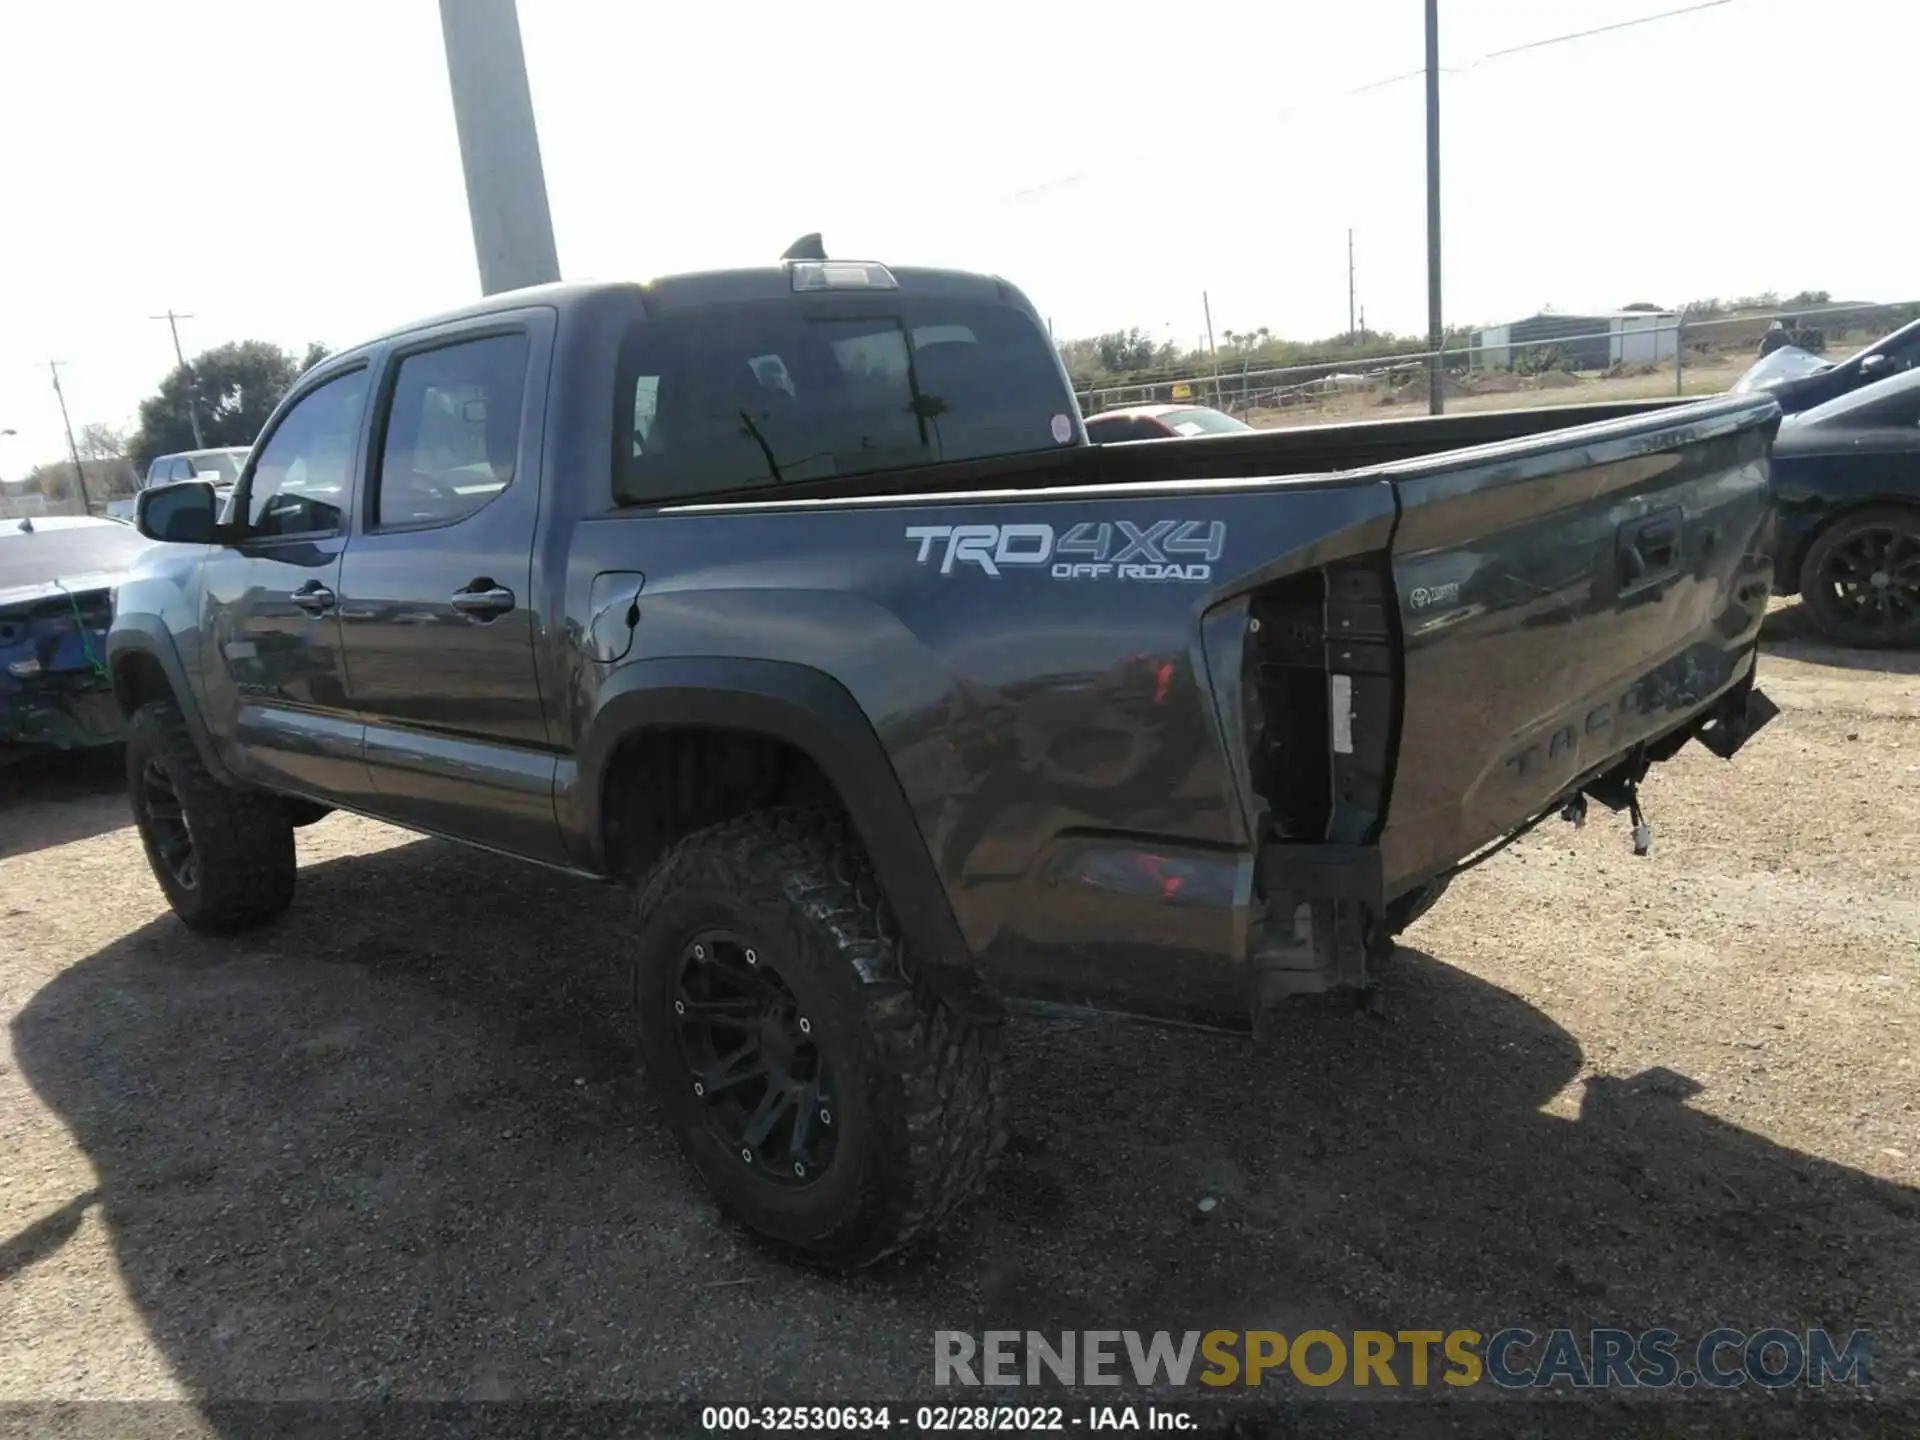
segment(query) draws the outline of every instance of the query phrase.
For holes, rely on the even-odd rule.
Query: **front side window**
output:
[[[248,489],[247,530],[249,538],[314,537],[337,533],[342,527],[352,479],[352,460],[367,384],[366,370],[360,369],[336,377],[304,395],[276,426],[255,464]]]
[[[983,302],[907,298],[883,312],[855,314],[778,302],[715,308],[635,325],[623,343],[616,401],[616,501],[637,504],[1056,447],[1072,436],[1059,368],[1043,332],[1019,310]]]
[[[507,488],[515,473],[530,342],[525,333],[512,333],[465,341],[405,357],[399,364],[386,424],[372,523],[384,527],[448,524],[471,515]]]

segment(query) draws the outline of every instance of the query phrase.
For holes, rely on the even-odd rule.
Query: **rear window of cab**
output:
[[[1050,340],[1028,314],[991,302],[893,296],[884,301],[756,302],[706,308],[634,324],[623,339],[617,378],[614,499],[623,506],[726,494],[877,471],[1058,448],[1075,440],[1070,401]]]

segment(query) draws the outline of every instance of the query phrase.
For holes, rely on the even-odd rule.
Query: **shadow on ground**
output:
[[[637,1088],[614,964],[628,930],[624,896],[431,841],[309,868],[294,912],[273,929],[238,941],[202,941],[163,918],[73,965],[31,999],[12,1027],[17,1064],[92,1160],[99,1188],[0,1248],[21,1274],[49,1261],[87,1203],[101,1206],[129,1292],[182,1383],[206,1399],[608,1396],[708,1399],[929,1396],[935,1329],[1434,1327],[1664,1325],[1694,1336],[1716,1325],[1865,1328],[1909,1344],[1920,1283],[1920,1196],[1724,1125],[1690,1107],[1691,1081],[1665,1072],[1588,1080],[1573,1119],[1541,1112],[1581,1067],[1575,1040],[1522,1001],[1416,951],[1401,952],[1384,1021],[1334,1007],[1302,1010],[1270,1045],[1117,1024],[1021,1021],[1013,1034],[1017,1140],[987,1200],[924,1255],[845,1282],[787,1268],[717,1220]]]
[[[14,857],[103,834],[132,824],[127,801],[124,750],[118,746],[71,752],[0,750],[0,858]]]
[[[1804,604],[1796,603],[1771,609],[1762,623],[1761,641],[1768,653],[1803,663],[1892,675],[1920,675],[1920,651],[1891,649],[1886,650],[1852,649],[1838,646],[1820,636],[1811,623]]]

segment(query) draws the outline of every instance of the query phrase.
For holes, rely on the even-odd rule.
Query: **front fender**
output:
[[[218,754],[174,637],[158,617],[148,613],[121,613],[116,599],[116,612],[106,643],[107,661],[117,704],[123,716],[130,717],[141,702],[134,657],[145,657],[157,664],[180,711],[197,751],[210,772],[229,785],[239,784]]]
[[[686,657],[636,660],[613,671],[597,694],[574,765],[562,771],[555,806],[569,849],[589,870],[606,873],[602,803],[606,773],[622,741],[639,729],[698,726],[760,734],[791,744],[811,757],[835,787],[868,854],[899,925],[915,953],[941,965],[968,966],[972,958],[900,781],[870,720],[852,694],[826,673],[803,664],[759,659]]]

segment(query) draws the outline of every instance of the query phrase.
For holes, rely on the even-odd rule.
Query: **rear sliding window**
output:
[[[1073,437],[1056,358],[1044,333],[1021,312],[989,303],[903,298],[880,309],[866,303],[856,313],[784,302],[719,307],[634,325],[622,345],[616,399],[614,499],[621,504],[643,504],[922,465],[1056,448]]]

